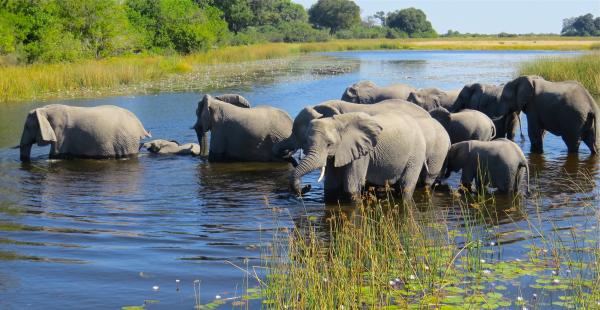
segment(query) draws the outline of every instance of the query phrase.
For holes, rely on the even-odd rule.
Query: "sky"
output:
[[[502,32],[513,33],[561,33],[563,18],[577,16],[591,13],[595,16],[600,16],[600,0],[574,0],[570,1],[560,0],[508,0],[504,1],[492,0],[469,0],[465,1],[439,0],[402,1],[394,0],[353,0],[360,7],[363,18],[373,14],[378,11],[383,11],[387,12],[410,7],[418,8],[424,11],[437,33],[445,33],[448,29],[456,30],[462,33],[484,33],[493,34]],[[292,0],[308,8],[318,0]]]

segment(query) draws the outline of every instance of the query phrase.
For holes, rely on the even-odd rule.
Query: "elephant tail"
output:
[[[527,186],[526,189],[526,195],[530,195],[530,172],[529,167],[527,163],[521,163],[517,169],[517,172],[515,177],[514,188],[514,193],[517,193],[519,190],[519,182],[521,174],[521,170],[525,168]]]
[[[491,139],[489,140],[492,140],[496,138],[497,133],[495,123],[494,125],[493,121],[491,122],[492,132]]]

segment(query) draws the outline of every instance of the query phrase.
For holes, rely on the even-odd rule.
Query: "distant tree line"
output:
[[[600,16],[595,18],[592,14],[587,14],[576,17],[567,18],[563,20],[563,25],[561,35],[568,36],[600,36]]]

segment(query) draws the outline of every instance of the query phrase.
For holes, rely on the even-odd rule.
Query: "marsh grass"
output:
[[[0,66],[0,101],[42,100],[55,98],[92,97],[111,95],[144,93],[150,91],[170,91],[185,86],[169,85],[165,88],[164,80],[177,80],[186,83],[191,83],[194,76],[200,73],[210,71],[211,66],[266,60],[280,59],[285,57],[315,52],[366,50],[535,50],[588,50],[598,45],[598,41],[579,38],[535,37],[497,39],[499,38],[421,39],[406,39],[400,40],[384,39],[362,40],[336,40],[319,43],[277,43],[243,46],[226,47],[186,56],[157,56],[141,55],[58,64],[36,64],[24,66]],[[232,76],[240,72],[230,72]]]
[[[555,81],[560,81],[573,80],[581,82],[595,98],[600,98],[600,52],[592,52],[592,53],[575,57],[544,57],[531,62],[524,63],[520,69],[520,74],[525,75],[538,75],[543,77],[548,80]],[[595,44],[594,48],[600,48],[600,44]]]
[[[390,196],[383,199],[370,195],[351,213],[335,212],[323,223],[302,221],[286,234],[276,235],[264,261],[267,274],[261,285],[261,296],[265,308],[282,309],[319,309],[396,308],[487,309],[524,307],[535,309],[550,307],[561,308],[590,308],[600,306],[600,255],[595,200],[573,202],[582,210],[593,215],[586,223],[578,222],[566,228],[543,212],[549,202],[538,192],[528,198],[516,196],[511,207],[507,209],[498,208],[494,196],[485,193],[461,194],[454,192],[452,203],[447,206],[434,206],[431,201],[419,206],[395,202]],[[504,257],[504,241],[512,243],[522,239],[524,254],[509,258]],[[510,232],[500,231],[497,224],[503,218],[504,226],[515,226]]]

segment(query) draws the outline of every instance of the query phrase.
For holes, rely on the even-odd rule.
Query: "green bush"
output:
[[[367,39],[386,38],[388,29],[384,27],[372,26],[372,27],[361,25],[355,26],[350,29],[337,31],[335,35],[337,39]]]

